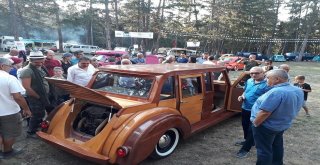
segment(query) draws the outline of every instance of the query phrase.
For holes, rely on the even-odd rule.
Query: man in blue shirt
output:
[[[303,105],[304,97],[302,90],[289,84],[288,81],[288,76],[287,72],[281,69],[271,70],[272,71],[267,72],[267,84],[273,88],[263,95],[259,97],[253,106],[250,120],[251,120],[253,125],[252,128],[254,138],[257,150],[257,165],[267,165],[271,164],[282,165],[283,163],[283,155],[284,151],[283,146],[283,135],[284,131],[288,129],[291,125],[293,120],[296,116]]]
[[[243,101],[242,106],[242,126],[244,134],[244,137],[245,141],[237,142],[236,145],[243,145],[237,154],[238,159],[239,158],[243,158],[247,155],[251,148],[254,143],[253,137],[252,134],[250,117],[251,115],[251,109],[255,101],[262,95],[270,89],[268,86],[264,76],[264,72],[262,67],[254,67],[250,69],[250,74],[251,78],[247,80],[244,89],[244,93],[240,96],[238,97],[238,101]]]
[[[133,62],[137,64],[145,64],[145,62],[144,55],[142,53],[138,53],[136,58],[132,59],[132,63]]]
[[[75,53],[74,51],[74,56],[71,60],[71,64],[73,65],[78,64],[80,58],[84,56],[83,53],[83,51],[76,51]]]
[[[204,64],[202,63],[206,61],[207,61],[209,57],[209,53],[208,52],[204,52],[202,55],[202,57],[198,57],[196,60],[197,62],[196,63]]]

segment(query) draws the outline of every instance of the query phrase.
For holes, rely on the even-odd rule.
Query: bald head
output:
[[[250,74],[251,78],[252,78],[257,81],[260,81],[264,79],[264,75],[263,68],[261,67],[252,67],[250,70]]]
[[[281,64],[279,67],[279,69],[286,70],[284,71],[289,72],[290,68],[291,67],[287,64]]]
[[[12,50],[11,48],[9,54],[12,56],[18,56],[19,52],[16,48],[12,48]]]

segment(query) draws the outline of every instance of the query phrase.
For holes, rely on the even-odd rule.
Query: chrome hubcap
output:
[[[162,136],[159,140],[158,144],[160,148],[164,148],[168,146],[171,142],[171,140],[170,136],[169,136],[165,134],[166,135],[162,135]]]

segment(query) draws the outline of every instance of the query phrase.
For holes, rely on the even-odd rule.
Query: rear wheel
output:
[[[179,141],[179,137],[180,138],[178,130],[175,128],[171,128],[165,132],[160,138],[155,146],[155,148],[151,155],[149,156],[155,159],[158,159],[166,157],[173,153]]]

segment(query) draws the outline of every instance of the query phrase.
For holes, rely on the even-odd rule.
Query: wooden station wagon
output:
[[[67,81],[48,78],[48,81],[56,86],[64,89],[71,94],[72,99],[58,106],[41,125],[44,130],[37,132],[41,139],[75,155],[100,164],[126,164],[130,165],[137,164],[149,156],[155,158],[163,158],[173,153],[179,141],[195,133],[220,122],[240,112],[241,103],[237,102],[237,97],[242,94],[243,89],[240,85],[243,75],[232,85],[224,67],[199,64],[154,64],[152,65],[112,65],[101,67],[94,75],[87,87],[82,87]]]

